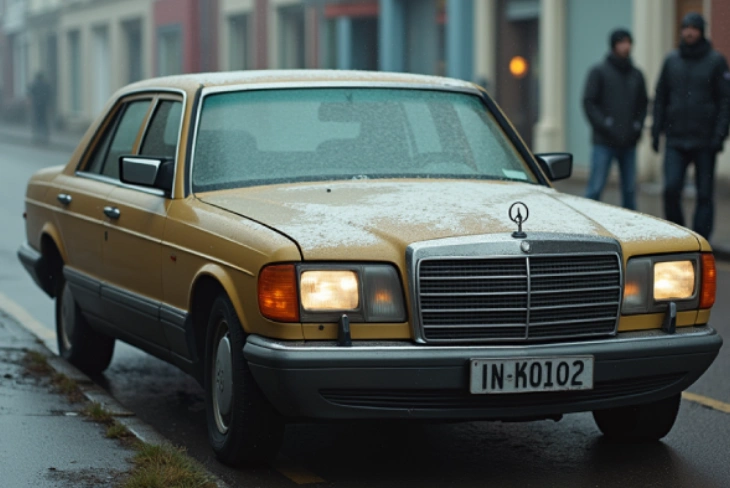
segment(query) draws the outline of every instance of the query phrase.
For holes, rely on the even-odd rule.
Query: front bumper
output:
[[[275,340],[253,335],[248,337],[244,353],[255,379],[273,405],[285,416],[325,419],[354,419],[399,418],[452,420],[511,420],[552,417],[567,413],[602,409],[655,401],[683,391],[699,378],[715,359],[723,341],[711,326],[681,328],[671,335],[659,330],[621,333],[610,339],[523,346],[426,346],[405,342],[353,341],[353,347],[339,347],[333,342],[299,342]],[[482,395],[470,395],[469,390],[469,360],[481,358],[523,358],[524,357],[594,355],[594,389],[581,391]]]

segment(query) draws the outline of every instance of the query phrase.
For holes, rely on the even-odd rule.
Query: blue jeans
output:
[[[600,200],[602,192],[607,182],[613,159],[617,160],[619,167],[623,207],[636,211],[635,187],[636,183],[636,147],[620,149],[602,145],[594,145],[592,151],[590,175],[586,191],[586,197],[595,200]]]
[[[714,217],[714,177],[716,157],[716,152],[711,149],[701,148],[686,150],[670,147],[666,147],[664,166],[664,210],[666,219],[683,226],[685,222],[681,204],[682,192],[685,182],[686,169],[694,161],[695,167],[696,204],[692,229],[708,240],[712,232]]]

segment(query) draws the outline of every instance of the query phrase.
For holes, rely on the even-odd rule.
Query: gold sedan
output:
[[[26,196],[27,238],[18,255],[39,286],[56,301],[58,347],[62,356],[89,373],[101,373],[111,362],[115,340],[122,340],[175,365],[197,378],[205,389],[209,441],[220,460],[230,464],[255,462],[277,453],[286,419],[557,419],[570,412],[591,411],[604,435],[628,441],[663,438],[675,422],[681,393],[713,362],[723,340],[707,325],[715,296],[715,265],[710,246],[700,235],[662,220],[554,191],[550,181],[571,176],[572,158],[569,154],[532,155],[492,100],[480,87],[456,80],[403,74],[315,71],[266,71],[178,76],[138,82],[119,91],[87,133],[67,165],[39,171],[29,182]]]

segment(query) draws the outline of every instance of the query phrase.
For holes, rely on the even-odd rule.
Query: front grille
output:
[[[428,342],[499,342],[510,341],[515,342],[590,337],[614,334],[617,322],[621,292],[621,277],[619,257],[614,253],[585,255],[531,256],[509,258],[423,259],[418,264],[417,289],[422,337]]]
[[[621,398],[637,395],[653,393],[676,384],[684,379],[686,373],[674,373],[630,379],[596,382],[592,390],[528,393],[501,395],[474,395],[465,390],[455,389],[414,390],[366,389],[341,389],[321,390],[320,393],[324,399],[334,404],[350,407],[417,410],[450,409],[468,409],[546,406]]]

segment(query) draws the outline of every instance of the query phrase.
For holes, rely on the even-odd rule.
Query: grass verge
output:
[[[77,382],[61,373],[54,373],[51,379],[51,381],[57,392],[61,393],[67,396],[68,400],[73,403],[79,403],[84,401],[84,396]]]
[[[26,367],[30,372],[38,374],[49,374],[52,370],[49,364],[46,356],[36,351],[27,351],[24,358]]]
[[[103,407],[100,403],[96,402],[91,402],[84,408],[83,413],[92,420],[96,422],[103,423],[111,423],[113,420],[112,414]]]
[[[132,436],[132,433],[123,425],[116,421],[112,421],[112,422],[108,427],[106,433],[106,438],[118,439],[127,438]]]
[[[198,464],[186,455],[183,449],[168,445],[157,445],[141,444],[133,460],[135,465],[129,477],[123,484],[123,488],[216,488],[216,484],[209,478]]]

